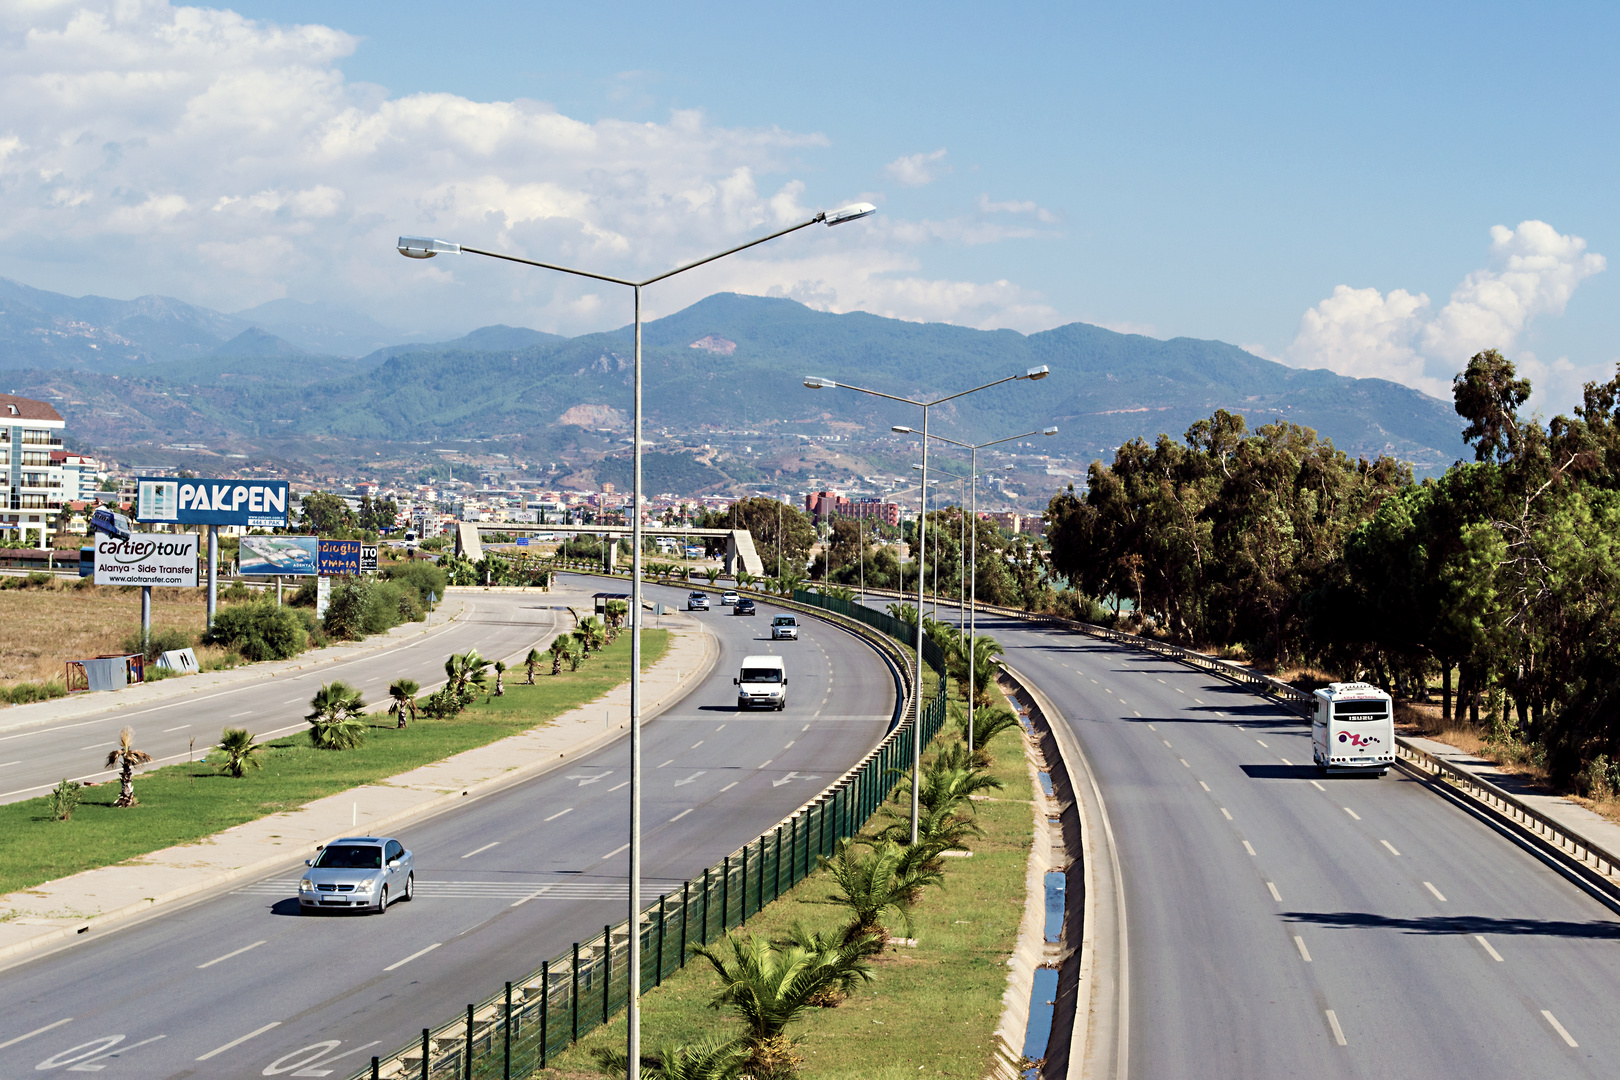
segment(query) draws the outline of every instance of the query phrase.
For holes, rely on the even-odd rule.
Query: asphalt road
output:
[[[415,856],[418,897],[383,916],[299,916],[294,869],[0,973],[0,1078],[98,1066],[106,1077],[313,1075],[347,1075],[374,1054],[388,1052],[582,940],[625,917],[628,742],[621,741],[543,776],[466,805],[400,835]],[[893,708],[893,679],[875,651],[841,630],[810,620],[797,643],[768,641],[770,606],[751,619],[720,609],[705,617],[718,636],[722,655],[710,676],[644,730],[644,899],[669,891],[787,815],[864,755],[885,733]],[[732,681],[741,656],[764,651],[788,657],[789,701],[786,711],[738,714]],[[674,602],[684,591],[649,588],[649,597]]]
[[[1382,779],[1317,777],[1307,725],[1298,717],[1222,680],[1147,653],[1018,621],[980,617],[979,628],[1006,647],[1007,661],[1055,701],[1090,759],[1117,837],[1129,929],[1129,1075],[1153,1080],[1294,1077],[1613,1077],[1620,1057],[1620,919],[1535,856],[1455,804],[1394,771]]]
[[[107,694],[107,708],[101,714],[0,733],[0,803],[40,796],[62,778],[105,782],[117,774],[103,769],[107,753],[117,746],[121,727],[135,727],[137,747],[155,756],[158,765],[182,761],[216,743],[224,726],[244,727],[263,737],[303,729],[311,698],[320,685],[340,678],[362,689],[369,704],[387,703],[387,687],[395,678],[410,677],[427,686],[442,682],[445,657],[476,647],[484,656],[497,660],[550,638],[559,624],[571,629],[572,617],[553,608],[563,601],[543,592],[507,593],[461,593],[466,605],[463,615],[447,627],[340,663],[316,665],[306,672],[281,674],[211,692],[132,709],[120,707],[116,694]]]

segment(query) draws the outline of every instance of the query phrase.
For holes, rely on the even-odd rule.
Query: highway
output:
[[[304,728],[310,700],[321,684],[341,679],[363,690],[368,705],[387,704],[389,683],[406,676],[426,687],[443,681],[446,656],[476,648],[488,659],[502,659],[549,639],[559,624],[571,629],[574,620],[560,606],[578,599],[541,592],[498,592],[458,594],[466,609],[452,624],[343,662],[314,665],[305,671],[285,673],[224,688],[134,708],[121,706],[116,693],[106,694],[106,710],[96,715],[0,732],[0,803],[39,796],[63,778],[104,783],[117,775],[103,769],[107,753],[117,746],[121,727],[134,727],[137,747],[153,755],[159,765],[183,760],[217,742],[224,727],[245,727],[259,736],[280,735]]]
[[[1552,868],[1460,807],[1394,771],[1382,779],[1317,777],[1302,719],[1228,682],[1148,653],[1016,620],[980,616],[979,629],[1005,646],[1007,662],[1054,701],[1090,761],[1113,825],[1122,870],[1129,937],[1128,1075],[1153,1080],[1292,1077],[1613,1077],[1620,1047],[1613,1011],[1620,998],[1620,919]]]
[[[626,917],[628,742],[622,740],[534,779],[472,802],[399,834],[416,858],[418,896],[380,916],[299,916],[295,897],[299,866],[0,973],[0,1078],[90,1068],[112,1077],[347,1075],[374,1054],[387,1053],[581,940]],[[771,607],[761,603],[758,617],[734,617],[725,607],[701,616],[718,636],[721,659],[707,678],[644,730],[644,896],[649,903],[785,817],[862,757],[886,732],[894,704],[894,679],[873,649],[841,630],[809,620],[798,643],[768,641]],[[736,713],[733,679],[742,655],[770,651],[788,657],[789,704],[782,713]],[[648,597],[676,604],[686,591],[648,587]]]

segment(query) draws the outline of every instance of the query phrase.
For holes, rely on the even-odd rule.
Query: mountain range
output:
[[[844,389],[809,391],[802,380],[808,373],[908,398],[943,397],[1045,363],[1052,375],[1040,382],[1015,381],[931,408],[931,430],[956,440],[982,442],[1056,424],[1060,434],[1028,448],[1079,470],[1130,438],[1180,434],[1219,407],[1246,415],[1251,428],[1280,418],[1316,429],[1352,456],[1394,455],[1431,474],[1464,455],[1459,421],[1449,404],[1393,382],[1287,367],[1221,342],[1186,338],[1162,340],[1076,323],[1033,334],[915,323],[862,313],[828,314],[785,299],[720,293],[644,326],[644,399],[648,432],[675,478],[699,486],[754,482],[784,467],[777,460],[720,464],[702,445],[749,437],[814,446],[822,461],[842,453],[849,468],[901,469],[914,450],[888,436],[890,424],[921,425],[919,409]],[[335,309],[283,300],[232,316],[157,296],[125,301],[60,296],[0,279],[0,387],[57,404],[77,440],[110,448],[206,443],[241,454],[301,458],[317,445],[324,458],[374,457],[382,445],[504,439],[527,455],[617,474],[629,416],[632,340],[629,328],[568,338],[522,328],[486,327],[453,341],[423,344],[390,340],[386,328]]]

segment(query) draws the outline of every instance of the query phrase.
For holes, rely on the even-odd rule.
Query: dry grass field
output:
[[[140,589],[89,585],[58,580],[48,585],[0,590],[0,687],[23,681],[63,680],[65,661],[122,651],[124,639],[140,630]],[[195,636],[204,629],[205,591],[200,589],[153,589],[153,631],[173,626]]]

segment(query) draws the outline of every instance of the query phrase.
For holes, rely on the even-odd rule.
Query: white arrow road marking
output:
[[[705,774],[706,770],[699,770],[681,781],[677,781],[673,786],[682,786],[691,783],[698,777]]]
[[[793,771],[791,771],[780,779],[772,781],[772,787],[778,787],[793,781],[795,779],[808,781],[818,779],[820,777],[815,775],[802,776]]]
[[[565,777],[567,779],[578,780],[581,787],[600,781],[611,774],[613,770],[607,770],[598,774],[571,774]]]

